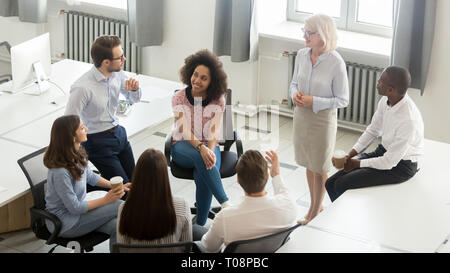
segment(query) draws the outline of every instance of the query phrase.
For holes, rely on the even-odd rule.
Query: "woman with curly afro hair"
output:
[[[227,77],[220,60],[212,53],[205,49],[187,57],[184,65],[180,71],[180,77],[182,82],[188,86],[184,89],[176,92],[172,99],[172,108],[176,122],[172,134],[172,145],[171,154],[175,163],[181,167],[194,169],[193,174],[196,186],[197,220],[197,224],[202,226],[206,223],[213,195],[223,208],[228,206],[228,198],[223,188],[220,174],[221,156],[218,144],[221,132],[222,118],[225,106],[225,100],[224,95],[227,89]]]

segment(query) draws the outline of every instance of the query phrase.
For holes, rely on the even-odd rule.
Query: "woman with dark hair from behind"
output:
[[[124,190],[128,192],[130,184],[126,184],[123,189],[119,187],[113,190],[108,191],[104,197],[93,200],[86,201],[86,185],[99,186],[106,188],[111,188],[111,183],[93,172],[89,167],[87,155],[80,143],[87,141],[87,129],[77,115],[69,115],[60,117],[54,121],[51,131],[50,143],[44,155],[44,165],[48,168],[47,187],[45,198],[47,211],[57,216],[62,221],[62,228],[58,236],[66,238],[78,237],[94,231],[110,234],[110,251],[116,240],[116,220],[118,208],[121,202],[120,198],[124,195]],[[54,232],[54,226],[52,222],[46,220],[46,225],[50,232]]]
[[[120,205],[118,214],[117,243],[140,245],[154,245],[192,241],[192,234],[191,215],[189,205],[184,199],[172,196],[169,179],[166,160],[162,152],[150,148],[143,152],[138,160],[132,176],[133,185],[128,194],[127,201]]]

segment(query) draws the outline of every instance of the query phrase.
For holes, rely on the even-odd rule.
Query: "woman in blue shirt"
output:
[[[93,172],[88,165],[87,155],[84,149],[80,144],[87,140],[87,129],[77,115],[69,115],[57,118],[52,126],[50,143],[44,155],[44,165],[49,168],[47,180],[47,189],[45,198],[47,211],[57,216],[62,221],[62,228],[58,236],[69,238],[81,236],[96,230],[110,235],[110,249],[116,241],[116,220],[119,206],[122,201],[120,199],[129,188],[130,184],[126,184],[123,190],[120,186],[113,190],[109,190],[104,197],[89,201],[85,200],[87,183],[93,186],[97,185],[106,188],[111,188],[111,183]],[[47,227],[51,233],[54,229],[53,223],[46,221]]]
[[[349,89],[345,63],[341,56],[335,51],[337,39],[337,30],[334,22],[329,16],[318,14],[308,18],[303,29],[306,48],[298,50],[293,77],[290,87],[291,97],[296,106],[294,111],[293,130],[293,138],[296,162],[307,169],[307,179],[310,193],[311,203],[308,213],[300,222],[305,224],[312,220],[322,209],[322,203],[325,192],[325,183],[331,167],[331,160],[334,150],[337,127],[337,108],[347,107],[349,99]]]

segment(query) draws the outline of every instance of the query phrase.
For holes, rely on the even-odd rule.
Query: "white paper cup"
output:
[[[116,177],[112,177],[110,180],[111,186],[112,184],[112,189],[115,189],[117,187],[121,187],[122,189],[123,185],[123,178],[119,176],[115,176]]]
[[[338,169],[343,169],[344,167],[345,162],[345,158],[347,154],[343,151],[341,150],[336,150],[333,156],[334,162],[335,167]]]

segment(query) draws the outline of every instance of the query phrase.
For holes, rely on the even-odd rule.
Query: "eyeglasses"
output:
[[[122,54],[122,55],[116,58],[111,58],[110,60],[112,61],[117,60],[121,60],[125,58],[124,54]]]
[[[301,29],[304,35],[308,38],[312,35],[317,34],[317,32],[313,32],[305,30],[305,28],[303,28]]]

